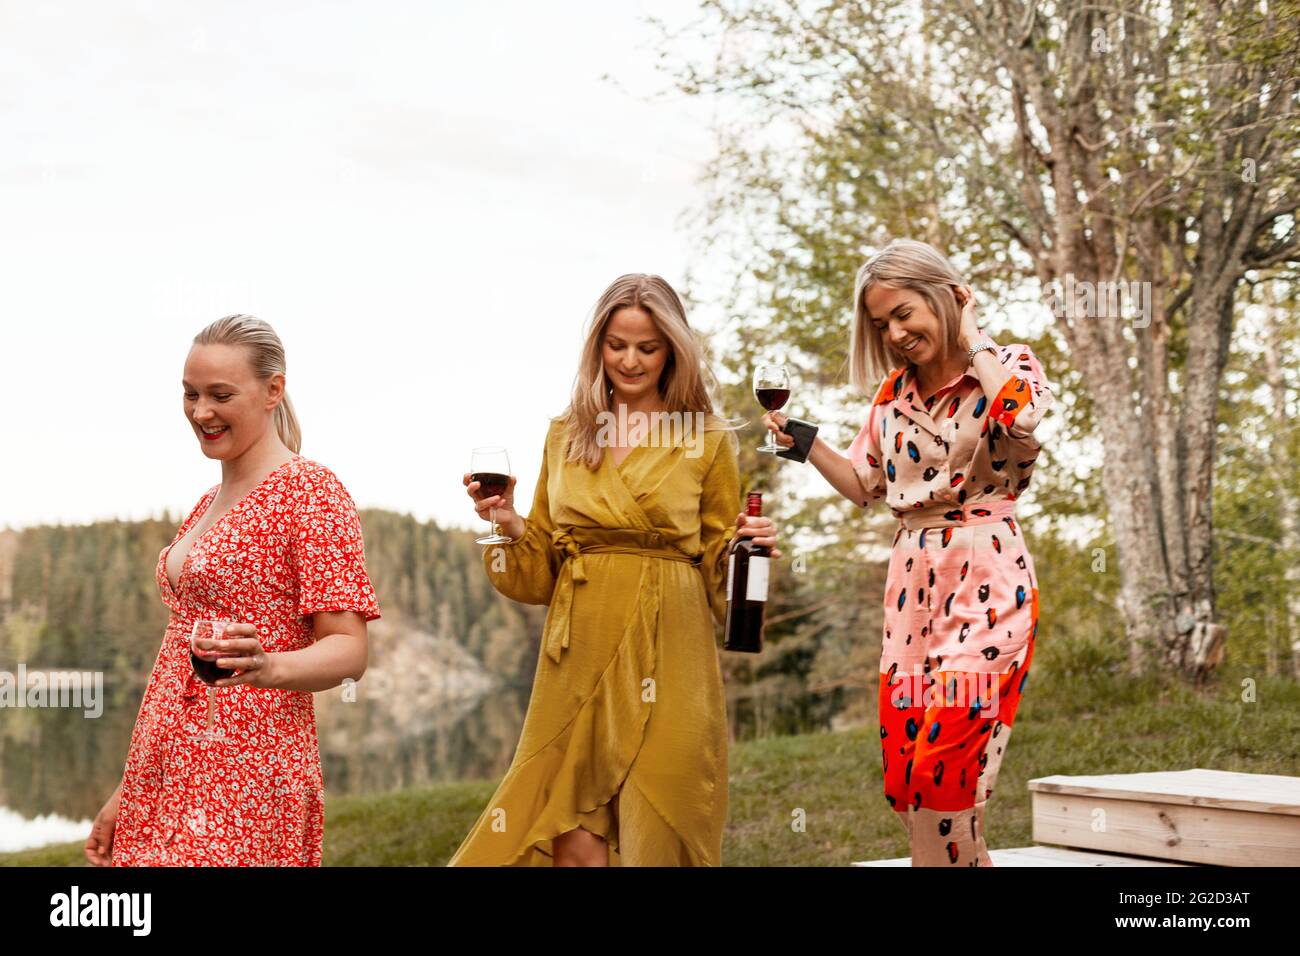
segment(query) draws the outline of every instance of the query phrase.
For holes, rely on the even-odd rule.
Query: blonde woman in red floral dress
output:
[[[184,411],[205,456],[222,462],[222,481],[201,498],[160,557],[155,576],[171,616],[134,728],[122,783],[96,818],[84,852],[95,865],[320,865],[322,852],[323,788],[312,695],[362,677],[367,663],[367,623],[380,615],[367,573],[359,518],[350,495],[330,469],[299,455],[300,431],[285,390],[284,348],[269,325],[250,316],[228,316],[198,334],[183,369]],[[200,642],[232,675],[216,683],[213,729],[225,739],[205,739],[208,687],[192,672],[189,637],[195,620],[230,620],[222,640]]]

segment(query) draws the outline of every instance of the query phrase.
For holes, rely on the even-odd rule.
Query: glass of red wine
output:
[[[762,364],[756,368],[753,378],[753,387],[758,403],[768,411],[775,411],[781,409],[789,399],[791,391],[789,373],[783,364]],[[769,430],[766,443],[758,447],[758,451],[775,455],[784,449],[775,442],[775,434]]]
[[[199,639],[221,640],[230,622],[219,620],[196,620],[193,626],[190,641],[191,664],[196,676],[208,686],[208,700],[206,730],[191,739],[222,742],[228,738],[214,729],[214,718],[216,689],[214,685],[216,681],[234,674],[232,670],[218,666],[216,661],[226,654],[213,650],[199,649],[194,642]]]
[[[484,446],[473,449],[470,475],[471,483],[478,482],[478,487],[473,492],[476,499],[481,501],[491,497],[504,494],[509,485],[510,467],[508,456],[505,448],[500,446]],[[507,543],[511,541],[510,537],[501,534],[495,519],[495,507],[490,510],[491,520],[491,534],[475,539],[480,544]]]

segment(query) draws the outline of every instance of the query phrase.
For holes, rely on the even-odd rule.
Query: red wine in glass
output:
[[[761,406],[770,411],[780,410],[786,403],[790,396],[790,388],[760,388],[755,390],[757,399]]]
[[[475,472],[470,474],[471,482],[478,482],[479,486],[475,493],[475,497],[480,501],[491,497],[504,494],[509,484],[509,475],[492,472]]]
[[[470,472],[471,482],[480,481],[480,487],[474,492],[476,499],[481,501],[496,495],[504,494],[509,486],[510,463],[506,449],[501,446],[484,446],[473,449]],[[496,522],[494,506],[490,511],[491,530],[490,534],[475,539],[476,543],[483,544],[507,543],[513,539],[502,534]]]
[[[205,730],[191,739],[213,741],[225,741],[226,737],[214,728],[215,705],[217,689],[214,685],[217,680],[235,675],[235,671],[217,666],[218,654],[209,659],[199,655],[195,642],[199,638],[215,640],[221,640],[229,621],[200,619],[195,621],[190,636],[191,663],[196,676],[208,686],[207,695],[207,717]]]
[[[753,377],[753,388],[757,401],[769,412],[778,410],[784,406],[789,399],[791,392],[790,376],[785,366],[781,364],[764,363],[756,367]],[[769,430],[766,443],[758,447],[758,451],[776,455],[783,450],[775,441],[775,435]]]
[[[214,685],[218,680],[234,675],[232,670],[218,666],[215,660],[206,660],[197,656],[195,652],[191,649],[191,664],[196,676],[207,685]]]

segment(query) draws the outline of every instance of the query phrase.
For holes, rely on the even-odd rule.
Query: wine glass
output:
[[[479,488],[473,493],[479,501],[504,493],[509,486],[510,468],[508,456],[505,448],[501,446],[484,446],[473,449],[470,474],[471,482],[479,481]],[[491,522],[491,534],[476,538],[476,543],[483,544],[507,543],[511,541],[510,537],[501,534],[495,519],[495,507],[490,510]]]
[[[191,664],[196,676],[208,686],[208,700],[206,730],[190,739],[223,742],[228,739],[214,728],[214,718],[216,689],[214,685],[217,680],[232,676],[234,672],[229,669],[218,666],[216,662],[221,657],[226,655],[222,652],[198,649],[194,642],[199,639],[221,640],[230,621],[216,620],[196,620],[192,629],[190,641]]]
[[[756,397],[760,405],[769,411],[780,410],[790,398],[790,380],[788,371],[783,364],[761,364],[756,368],[753,378],[753,386]],[[768,431],[766,444],[759,446],[758,451],[776,455],[784,449],[775,442],[774,432]]]

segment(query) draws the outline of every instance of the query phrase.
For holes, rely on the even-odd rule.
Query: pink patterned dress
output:
[[[1028,487],[1041,447],[1035,430],[1054,398],[1040,364],[1027,345],[998,346],[995,355],[1011,376],[990,401],[972,367],[924,398],[913,365],[893,370],[878,389],[866,422],[848,453],[861,482],[864,502],[885,501],[898,521],[886,580],[879,693],[884,796],[910,835],[913,866],[992,866],[984,836],[984,818],[1026,682],[1038,631],[1039,591],[1033,560],[1016,517],[1015,502]]]
[[[214,486],[200,500],[159,558],[155,577],[171,617],[140,708],[127,757],[112,855],[113,866],[172,865],[320,865],[323,828],[323,785],[311,692],[238,686],[217,688],[214,729],[228,738],[223,743],[193,738],[207,727],[207,686],[192,674],[188,639],[195,619],[215,619],[254,624],[268,653],[299,650],[314,643],[313,613],[352,610],[373,621],[380,611],[366,571],[360,522],[351,496],[330,469],[300,456],[278,467],[193,542],[173,591],[166,569],[167,553],[203,515],[220,489]]]

